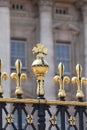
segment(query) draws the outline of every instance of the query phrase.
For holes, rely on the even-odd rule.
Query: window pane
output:
[[[20,59],[24,68],[26,67],[26,41],[18,40],[12,40],[11,43],[11,67],[15,67],[15,61],[18,59]]]
[[[70,44],[66,44],[62,43],[64,44],[60,43],[62,44],[58,43],[60,44],[56,44],[55,48],[56,47],[55,51],[56,49],[56,71],[58,71],[57,67],[58,69],[58,65],[61,61],[64,65],[65,67],[65,73],[70,73],[70,60],[71,62],[70,57],[71,57],[70,54]]]

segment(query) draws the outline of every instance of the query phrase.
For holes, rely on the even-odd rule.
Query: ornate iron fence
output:
[[[72,78],[71,82],[74,84],[77,84],[78,90],[77,88],[76,98],[79,100],[75,101],[65,101],[66,93],[64,87],[64,83],[68,84],[70,82],[70,78],[68,76],[64,76],[64,66],[61,62],[58,67],[59,73],[60,74],[54,77],[54,81],[59,84],[60,88],[58,94],[58,96],[60,100],[46,100],[44,96],[44,78],[47,72],[49,67],[48,63],[44,60],[44,55],[48,54],[47,53],[47,49],[41,44],[37,44],[37,45],[38,46],[33,48],[33,53],[37,53],[37,57],[36,59],[33,63],[32,65],[32,69],[37,79],[37,99],[22,99],[23,91],[21,85],[21,80],[25,80],[27,79],[27,75],[23,73],[22,74],[21,68],[22,70],[22,64],[20,60],[17,60],[15,65],[16,67],[16,73],[12,73],[11,75],[11,79],[13,80],[15,79],[17,83],[16,92],[15,90],[16,98],[3,98],[3,93],[2,82],[3,78],[5,81],[8,78],[7,74],[2,72],[1,70],[2,66],[2,62],[0,59],[0,130],[8,130],[6,129],[13,130],[87,130],[86,124],[87,118],[87,102],[83,102],[84,92],[83,94],[82,88],[82,84],[86,85],[87,84],[87,80],[85,77],[81,77],[82,72],[82,68],[79,64],[76,66],[76,70],[77,76]],[[11,110],[9,109],[8,104],[11,104]]]

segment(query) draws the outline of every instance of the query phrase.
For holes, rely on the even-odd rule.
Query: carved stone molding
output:
[[[83,19],[84,18],[86,18],[87,16],[87,5],[84,5],[82,8]]]
[[[10,0],[0,0],[0,6],[3,7],[10,7]]]
[[[38,2],[40,11],[52,11],[53,4],[53,0],[39,0]]]
[[[75,2],[75,6],[77,9],[81,9],[84,4],[84,1],[80,0]]]
[[[87,0],[80,0],[75,3],[75,7],[80,11],[81,11],[81,13],[84,17],[87,16]]]
[[[52,6],[53,2],[53,0],[39,0],[39,5],[42,6]]]
[[[76,25],[75,25],[71,23],[67,24],[68,23],[57,23],[53,25],[53,28],[59,30],[68,30],[74,32],[75,34],[79,34],[80,32],[79,26],[78,28]]]

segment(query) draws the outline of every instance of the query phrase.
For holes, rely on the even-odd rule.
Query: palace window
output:
[[[61,14],[65,15],[68,14],[68,8],[56,8],[55,10],[56,14]]]
[[[11,40],[11,68],[14,68],[15,66],[15,61],[18,59],[20,59],[22,63],[23,68],[26,69],[26,47],[27,49],[26,45],[26,41],[24,40]]]
[[[55,51],[56,55],[55,53],[56,57],[56,69],[55,69],[57,74],[58,70],[58,65],[61,61],[64,65],[65,67],[65,73],[70,74],[70,70],[71,66],[70,68],[71,58],[71,50],[70,52],[71,48],[70,50],[70,44],[66,43],[57,43],[55,47]]]
[[[24,8],[23,4],[16,3],[18,4],[14,3],[11,5],[12,10],[19,10],[20,11],[24,9]]]

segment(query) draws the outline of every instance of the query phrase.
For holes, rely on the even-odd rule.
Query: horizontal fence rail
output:
[[[19,103],[32,104],[40,104],[51,105],[55,105],[68,106],[78,106],[87,107],[87,102],[83,102],[73,101],[67,101],[53,100],[39,99],[24,99],[10,98],[0,98],[0,102],[7,103]]]
[[[87,113],[87,102],[73,101],[64,101],[54,100],[36,99],[25,99],[7,98],[0,98],[0,130],[38,130],[59,130],[86,130],[87,126],[86,127]],[[8,108],[8,104],[10,104],[11,110],[9,109]],[[4,115],[4,119],[3,117]]]

